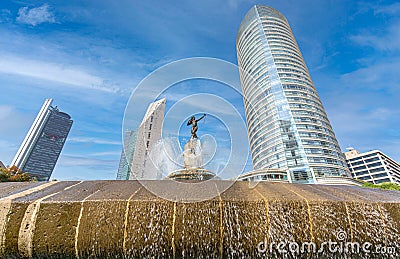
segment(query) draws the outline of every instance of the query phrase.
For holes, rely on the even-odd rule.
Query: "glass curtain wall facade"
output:
[[[387,182],[392,182],[400,184],[400,164],[398,163],[382,152],[378,150],[368,151],[370,152],[361,153],[354,149],[345,153],[346,161],[351,172],[353,178],[376,184]]]
[[[43,105],[32,126],[20,147],[11,164],[16,166],[25,172],[28,172],[31,177],[35,177],[39,181],[48,181],[53,171],[68,135],[73,122],[68,114],[59,111],[57,107],[51,107],[52,99],[47,99]]]
[[[275,168],[289,170],[290,176],[293,182],[315,182],[315,177],[334,176],[349,176],[348,168],[322,104],[312,81],[309,73],[289,24],[285,17],[278,11],[270,7],[256,5],[247,13],[240,26],[236,41],[237,52],[244,102],[252,160],[254,169]]]
[[[117,175],[116,179],[119,180],[129,180],[130,176],[131,167],[130,166],[132,162],[133,155],[135,150],[137,137],[137,131],[133,131],[129,130],[125,132],[124,141],[124,145],[122,149]]]

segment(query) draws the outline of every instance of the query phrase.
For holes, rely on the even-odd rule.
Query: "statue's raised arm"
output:
[[[191,139],[196,139],[198,138],[196,133],[198,129],[197,122],[204,118],[206,115],[207,114],[203,114],[203,116],[196,120],[194,116],[191,117],[187,123],[187,126],[192,125],[191,134],[192,134]]]
[[[206,116],[206,114],[202,114],[204,115],[195,121],[197,122],[200,121],[202,119]]]

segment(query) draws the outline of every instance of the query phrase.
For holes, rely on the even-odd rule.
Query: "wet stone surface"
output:
[[[175,257],[261,257],[269,254],[261,253],[257,250],[258,243],[264,241],[277,243],[281,241],[302,243],[311,241],[319,245],[330,240],[337,240],[337,231],[343,231],[347,242],[370,242],[377,245],[390,245],[397,248],[395,258],[400,252],[400,192],[380,190],[374,190],[348,186],[334,186],[304,185],[280,183],[260,183],[253,186],[246,182],[214,181],[202,191],[207,192],[215,192],[216,196],[211,199],[198,202],[189,202],[193,193],[189,185],[177,185],[172,181],[157,181],[147,182],[147,186],[158,187],[154,189],[166,192],[170,189],[169,197],[187,197],[185,202],[162,199],[137,181],[50,182],[40,187],[43,183],[34,183],[0,184],[1,247],[1,256],[10,258],[28,254],[33,257],[42,258],[92,258]],[[269,255],[281,256],[275,252]],[[233,186],[224,191],[229,184]],[[27,221],[27,225],[22,224],[23,220]],[[28,226],[28,231],[22,231]],[[21,239],[22,232],[25,238]]]
[[[1,183],[0,186],[0,199],[19,192],[32,188],[40,185],[44,183],[42,182],[31,183],[29,182],[7,182],[5,183]]]

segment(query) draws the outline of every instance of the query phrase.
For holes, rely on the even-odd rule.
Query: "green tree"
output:
[[[7,169],[0,168],[0,182],[7,182],[10,177],[10,175],[7,170]]]
[[[0,169],[0,182],[27,182],[32,180],[27,172],[23,172],[22,170],[15,166],[11,166],[10,168],[4,168]]]

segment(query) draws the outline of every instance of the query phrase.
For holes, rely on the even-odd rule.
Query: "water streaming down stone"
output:
[[[57,182],[43,189],[34,189],[39,185],[31,184],[32,193],[22,193],[27,190],[26,184],[14,185],[12,191],[8,188],[0,188],[1,218],[5,219],[4,227],[0,232],[2,238],[1,254],[6,257],[17,257],[24,254],[20,251],[30,251],[33,257],[42,258],[89,258],[107,257],[112,258],[157,257],[262,257],[266,255],[282,257],[277,251],[261,253],[256,249],[261,241],[278,244],[280,241],[301,243],[313,241],[319,248],[323,242],[338,241],[337,233],[342,230],[346,236],[343,242],[369,242],[375,245],[396,247],[397,257],[400,251],[400,193],[395,191],[371,190],[357,187],[337,186],[302,185],[278,183],[260,183],[254,188],[250,188],[247,182],[237,182],[224,192],[219,192],[227,181],[214,181],[215,189],[221,194],[212,199],[195,203],[187,201],[177,202],[160,199],[136,181],[89,181],[85,182]],[[31,233],[25,233],[27,240],[21,243],[21,228],[27,227],[23,224],[23,219],[27,219],[27,207],[35,202],[39,205],[35,219],[28,223],[34,226]],[[174,181],[153,181],[154,185],[164,186],[165,191],[180,192],[174,188]],[[344,253],[331,254],[325,251],[318,256],[329,256],[344,257]],[[23,246],[31,243],[31,251]],[[347,253],[348,258],[356,256]],[[288,257],[296,257],[290,253]]]

